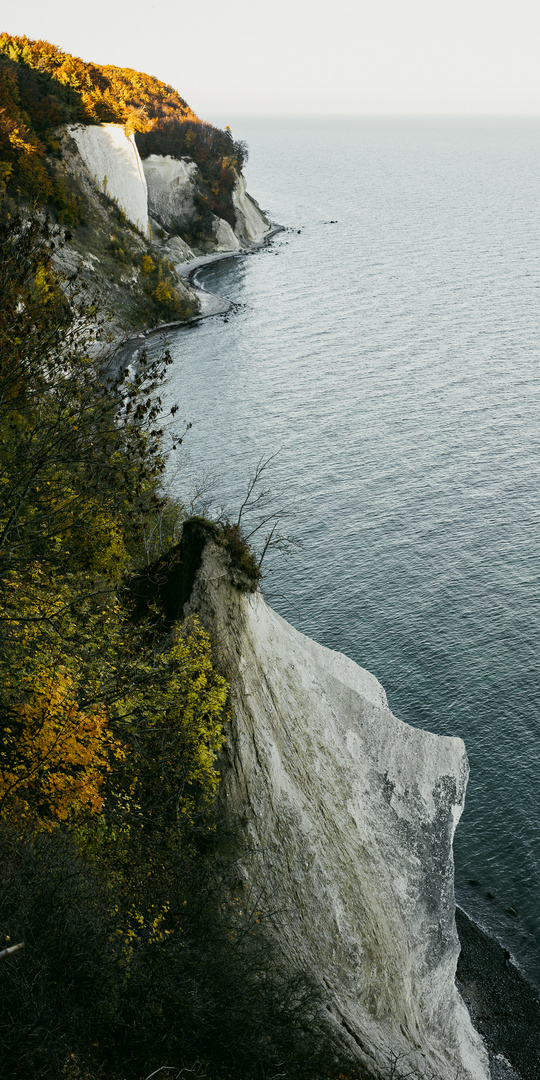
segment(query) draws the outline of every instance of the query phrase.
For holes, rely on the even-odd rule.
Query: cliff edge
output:
[[[457,738],[440,737],[401,722],[390,712],[383,689],[376,678],[343,655],[324,648],[297,631],[268,607],[259,591],[243,591],[232,583],[227,552],[210,538],[204,548],[187,611],[196,610],[215,641],[218,661],[231,683],[233,722],[222,774],[222,795],[229,813],[246,821],[247,840],[241,862],[243,881],[272,899],[274,941],[293,969],[307,972],[322,985],[331,1034],[371,1076],[447,1080],[488,1080],[488,1056],[454,983],[459,946],[455,923],[452,838],[463,807],[468,768],[464,744]]]
[[[257,244],[272,230],[269,221],[246,192],[242,169],[247,156],[246,144],[233,138],[229,127],[222,130],[200,120],[174,88],[143,72],[86,62],[44,41],[0,33],[0,82],[4,88],[0,116],[0,198],[5,199],[8,213],[45,213],[66,230],[66,243],[57,245],[55,264],[70,280],[75,274],[79,288],[108,315],[109,326],[98,330],[100,338],[121,339],[127,332],[186,321],[198,315],[214,313],[215,305],[207,311],[203,294],[186,280],[186,264],[213,254],[236,253]]]
[[[190,234],[197,235],[197,207],[204,181],[194,161],[155,154],[141,160],[135,139],[119,124],[70,125],[57,131],[62,147],[61,172],[79,193],[80,203],[84,208],[84,222],[70,232],[70,241],[56,252],[56,263],[67,275],[77,272],[91,292],[101,291],[103,305],[113,314],[111,329],[120,338],[126,330],[173,323],[230,308],[228,300],[216,302],[187,279],[192,266],[218,254],[237,254],[260,244],[271,229],[270,222],[247,192],[244,176],[235,171],[231,195],[232,223],[207,211],[207,232],[195,241]]]

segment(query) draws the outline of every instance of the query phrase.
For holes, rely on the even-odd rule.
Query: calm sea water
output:
[[[289,560],[271,559],[265,590],[272,605],[297,628],[375,672],[386,689],[391,708],[401,719],[439,733],[464,737],[471,767],[466,809],[455,840],[457,897],[466,910],[505,941],[528,974],[540,978],[540,598],[538,564],[540,533],[540,121],[268,120],[235,122],[232,132],[250,143],[249,189],[273,218],[288,228],[260,253],[216,264],[199,275],[205,286],[232,298],[239,306],[226,322],[217,317],[170,339],[176,361],[171,392],[193,425],[182,470],[171,483],[179,493],[212,474],[216,502],[238,507],[247,478],[261,455],[279,451],[268,479],[277,506],[288,504],[294,511],[286,527],[303,545]]]

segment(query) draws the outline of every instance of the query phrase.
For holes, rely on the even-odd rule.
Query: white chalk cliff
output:
[[[195,211],[195,202],[199,173],[197,165],[187,158],[177,159],[169,156],[151,155],[142,162],[148,189],[148,206],[149,214],[168,229],[172,227],[187,226]],[[218,252],[235,251],[261,242],[270,230],[270,223],[256,202],[247,192],[245,177],[238,173],[232,196],[236,219],[235,229],[224,219],[214,217],[213,228]]]
[[[217,252],[229,252],[239,251],[241,247],[240,241],[229,223],[222,218],[214,217],[213,228]]]
[[[149,230],[149,215],[154,224],[173,232],[184,227],[189,231],[189,224],[196,213],[196,198],[200,176],[197,165],[188,158],[176,159],[170,156],[151,155],[142,162],[133,136],[126,136],[124,128],[119,124],[85,125],[68,126],[68,131],[97,188],[118,204],[130,222],[136,226],[146,235]],[[247,192],[245,178],[239,173],[232,196],[236,221],[234,229],[227,221],[218,217],[213,218],[214,243],[211,249],[221,253],[234,252],[261,242],[271,229],[270,223],[257,204]],[[180,263],[193,257],[193,252],[184,244],[185,252],[176,244],[173,261]]]
[[[140,156],[133,136],[126,136],[124,128],[117,124],[105,124],[101,125],[74,125],[68,128],[69,133],[76,143],[79,152],[97,187],[118,204],[130,222],[144,233],[148,231],[148,197],[147,186]]]
[[[176,159],[170,156],[163,156],[152,154],[142,162],[148,190],[148,208],[150,215],[160,221],[167,227],[174,221],[179,224],[187,224],[195,211],[195,197],[196,189],[195,178],[198,173],[197,165],[189,159]]]
[[[485,1046],[473,1026],[454,982],[459,947],[454,918],[452,838],[463,807],[468,768],[464,745],[459,738],[440,737],[401,722],[391,713],[379,681],[345,656],[322,647],[295,630],[267,606],[259,592],[244,592],[233,585],[225,551],[210,539],[205,550],[187,611],[197,610],[216,644],[218,661],[231,683],[233,722],[220,788],[232,814],[247,821],[247,842],[241,868],[244,884],[271,897],[275,941],[292,969],[307,971],[322,985],[332,1033],[375,1078],[393,1075],[443,1080],[489,1080]]]
[[[247,193],[246,181],[243,174],[238,174],[232,197],[236,213],[236,225],[235,232],[242,244],[247,245],[254,243],[260,243],[270,228],[270,223],[255,200]]]

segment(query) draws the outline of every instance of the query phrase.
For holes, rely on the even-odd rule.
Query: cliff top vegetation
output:
[[[131,130],[142,128],[158,116],[173,116],[179,119],[200,122],[197,116],[174,88],[149,75],[127,68],[89,63],[63,51],[45,40],[34,41],[24,37],[14,37],[5,33],[0,36],[0,49],[4,58],[26,70],[19,80],[22,91],[30,106],[38,104],[37,98],[42,100],[41,116],[34,116],[46,126],[49,119],[52,123],[69,122],[95,123],[114,122],[131,125]]]
[[[200,120],[175,89],[152,76],[126,68],[88,63],[43,40],[35,41],[2,33],[0,37],[0,190],[36,205],[51,205],[62,223],[76,227],[81,213],[64,180],[50,161],[62,155],[58,130],[62,125],[112,123],[123,124],[127,134],[136,134],[142,157],[155,153],[189,157],[199,165],[207,191],[203,192],[203,210],[214,212],[220,207],[226,218],[231,219],[229,194],[234,184],[234,169],[241,168],[246,154],[245,144],[232,140],[230,130],[222,131]]]

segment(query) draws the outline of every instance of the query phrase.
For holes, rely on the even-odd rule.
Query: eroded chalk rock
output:
[[[196,194],[198,189],[199,171],[197,165],[187,158],[177,159],[170,156],[151,155],[142,162],[147,184],[149,213],[168,229],[188,228],[196,213]],[[222,218],[215,217],[213,223],[214,238],[217,252],[237,251],[242,247],[249,247],[262,241],[270,229],[271,225],[256,203],[247,192],[245,178],[241,173],[237,177],[232,196],[236,219],[235,228]]]
[[[212,224],[216,243],[216,252],[234,252],[240,250],[241,245],[239,240],[229,223],[223,219],[215,216]]]
[[[235,233],[242,245],[248,246],[255,243],[260,243],[271,228],[271,224],[260,208],[257,202],[247,192],[245,176],[239,173],[232,196],[236,214],[236,220]]]
[[[180,265],[180,268],[182,263],[195,259],[195,255],[193,251],[185,241],[178,236],[171,236],[163,245],[162,249],[172,263]]]
[[[197,164],[186,158],[181,159],[153,154],[143,160],[143,165],[148,191],[148,212],[166,227],[181,227],[189,224],[195,213],[195,198],[197,187],[196,180],[198,173]]]
[[[104,124],[102,125],[73,125],[68,128],[69,133],[76,143],[79,152],[97,187],[118,204],[130,222],[146,234],[148,229],[147,186],[142,164],[133,136],[126,136],[124,128],[117,124]]]
[[[322,984],[333,1034],[373,1076],[388,1078],[393,1064],[408,1077],[451,1080],[489,1080],[488,1062],[483,1042],[474,1029],[454,982],[459,947],[454,916],[452,838],[463,807],[468,768],[462,740],[438,736],[403,723],[390,712],[383,688],[374,677],[345,656],[322,647],[295,630],[267,606],[259,591],[243,592],[231,583],[226,552],[210,539],[205,547],[188,610],[197,610],[216,643],[218,661],[231,683],[233,718],[221,789],[230,813],[247,821],[248,841],[242,863],[244,882],[271,897],[275,942],[293,969],[307,971]]]

